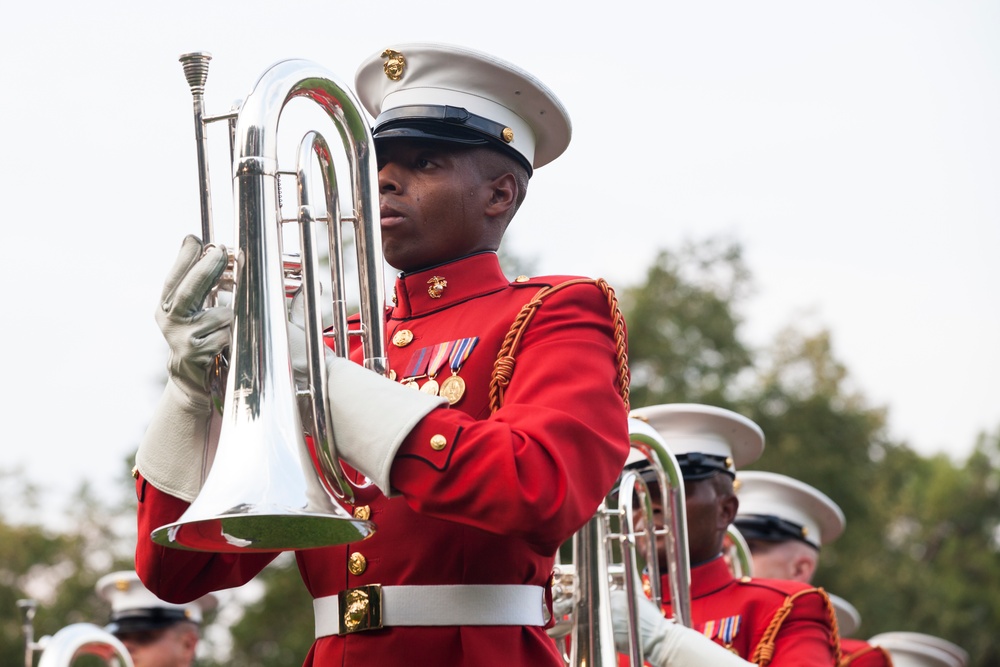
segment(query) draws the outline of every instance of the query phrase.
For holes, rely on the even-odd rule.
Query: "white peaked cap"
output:
[[[123,632],[153,629],[166,626],[180,620],[186,620],[200,624],[203,619],[203,613],[214,609],[218,602],[217,596],[210,593],[188,604],[176,604],[160,600],[144,586],[135,571],[121,571],[106,575],[98,581],[95,588],[99,596],[112,604],[110,632]]]
[[[850,603],[842,597],[827,593],[830,601],[834,608],[840,636],[843,637],[853,637],[860,626],[861,622],[861,616],[857,609]]]
[[[751,420],[731,410],[708,405],[676,403],[650,406],[632,410],[630,417],[646,422],[657,431],[667,447],[678,459],[685,479],[695,479],[703,477],[710,471],[710,465],[704,462],[693,464],[691,455],[697,454],[715,457],[719,460],[718,469],[734,474],[736,469],[756,461],[764,450],[764,434],[758,425]]]
[[[750,517],[776,517],[786,524],[791,524],[798,529],[799,534],[794,536],[807,542],[817,548],[834,540],[842,534],[846,526],[844,514],[839,506],[826,495],[812,486],[786,475],[762,471],[746,471],[738,474],[739,484],[738,488],[739,508],[735,523],[749,540],[754,529],[744,530],[743,522]],[[758,536],[761,540],[767,537]]]
[[[892,659],[894,667],[964,667],[968,662],[968,653],[956,644],[932,635],[913,632],[888,632],[871,637],[867,642],[881,647],[888,651]]]
[[[363,62],[356,73],[355,86],[359,99],[375,120],[373,133],[376,140],[395,137],[411,137],[489,145],[519,158],[529,172],[554,160],[567,148],[571,137],[571,125],[568,113],[553,92],[534,76],[511,64],[485,53],[467,48],[444,44],[412,43],[394,45],[376,53]]]

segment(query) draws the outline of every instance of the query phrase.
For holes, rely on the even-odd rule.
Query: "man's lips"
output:
[[[380,220],[382,226],[390,226],[402,222],[405,218],[405,216],[394,208],[387,206],[380,206]]]

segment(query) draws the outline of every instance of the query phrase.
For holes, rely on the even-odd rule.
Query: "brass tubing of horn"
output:
[[[573,537],[573,562],[575,569],[574,585],[573,625],[570,637],[570,666],[575,667],[614,667],[618,662],[610,616],[609,548],[609,532],[607,528],[608,510],[603,502],[593,517]]]
[[[651,463],[658,480],[664,505],[665,519],[665,544],[673,617],[680,624],[691,627],[690,572],[684,491],[684,484],[679,465],[656,431],[646,423],[635,419],[629,419],[632,447],[641,451]],[[661,600],[654,597],[654,601],[660,604]],[[653,559],[653,565],[657,565],[657,559]]]
[[[653,520],[654,515],[648,487],[646,483],[633,469],[623,475],[619,488],[619,512],[622,522],[622,528],[620,537],[624,570],[624,586],[627,602],[627,619],[630,666],[641,667],[644,663],[641,641],[638,631],[640,626],[637,598],[642,588],[637,584],[640,578],[636,558],[635,495],[635,487],[638,483],[643,491],[639,495],[644,519],[645,543],[645,560],[650,570],[649,577],[654,601],[658,606],[662,606],[662,595],[659,582],[658,554],[656,552],[656,541],[657,533]]]
[[[184,72],[192,94],[199,177],[199,196],[202,225],[202,241],[205,245],[214,244],[214,235],[212,217],[212,206],[208,159],[208,145],[205,130],[205,115],[204,92],[208,74],[209,64],[212,57],[208,52],[194,52],[180,56],[179,60],[182,64]]]
[[[302,257],[302,290],[308,371],[308,389],[311,417],[311,432],[316,460],[321,472],[321,479],[329,492],[349,503],[354,503],[353,489],[342,473],[331,428],[332,421],[327,384],[328,379],[324,353],[322,310],[320,306],[319,258],[315,245],[315,218],[311,196],[313,190],[309,167],[315,157],[320,166],[329,222],[329,233],[337,239],[338,248],[342,248],[339,220],[339,204],[336,175],[328,144],[317,132],[309,131],[300,142],[297,159],[299,228]],[[334,283],[334,304],[337,351],[347,350],[346,321],[346,305],[344,301],[337,301],[336,292],[344,293],[342,267],[340,281]],[[339,262],[342,252],[331,256],[331,262]]]
[[[732,543],[731,548],[729,546],[730,568],[736,578],[740,578],[746,576],[752,576],[752,555],[745,538],[735,525],[731,524],[727,530],[727,535]]]

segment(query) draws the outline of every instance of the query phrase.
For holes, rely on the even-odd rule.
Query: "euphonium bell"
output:
[[[346,356],[348,347],[340,223],[353,222],[359,270],[366,367],[385,374],[382,268],[377,195],[377,172],[370,129],[352,93],[325,70],[307,61],[285,60],[263,73],[235,116],[233,177],[237,219],[233,301],[235,316],[218,445],[212,466],[197,498],[177,521],[154,530],[151,539],[162,545],[200,551],[223,552],[297,550],[358,541],[374,532],[374,524],[351,516],[336,500],[354,501],[350,482],[345,479],[331,435],[319,301],[319,260],[313,247],[315,215],[307,168],[319,162],[324,184],[335,305],[333,330],[337,355]],[[279,116],[286,103],[300,96],[316,102],[336,126],[348,157],[354,210],[341,217],[336,175],[326,142],[317,132],[308,132],[299,146],[297,172],[304,297],[309,370],[308,386],[299,393],[291,368],[282,257],[278,187],[278,171],[276,138]],[[181,56],[194,97],[200,161],[204,162],[202,126],[211,119],[202,116],[201,99],[209,56],[199,53]],[[200,164],[203,181],[203,228],[210,229],[210,205],[207,201],[207,166]]]

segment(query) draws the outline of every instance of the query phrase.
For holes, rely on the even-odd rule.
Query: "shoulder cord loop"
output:
[[[489,390],[491,414],[497,411],[503,404],[504,391],[511,381],[515,366],[515,356],[522,337],[534,315],[541,306],[544,298],[567,287],[580,284],[592,284],[598,287],[606,297],[612,318],[617,359],[617,375],[620,394],[627,413],[629,409],[629,375],[627,355],[627,345],[624,321],[613,289],[604,279],[576,279],[539,290],[529,302],[524,305],[512,324],[504,340],[495,362]]]
[[[782,624],[791,611],[795,600],[802,595],[818,592],[824,601],[832,628],[831,645],[834,650],[835,658],[835,664],[839,664],[841,659],[841,653],[838,628],[835,611],[825,591],[821,588],[809,588],[788,596],[781,607],[777,610],[769,625],[765,631],[750,660],[760,667],[767,667],[773,657],[775,640]]]

